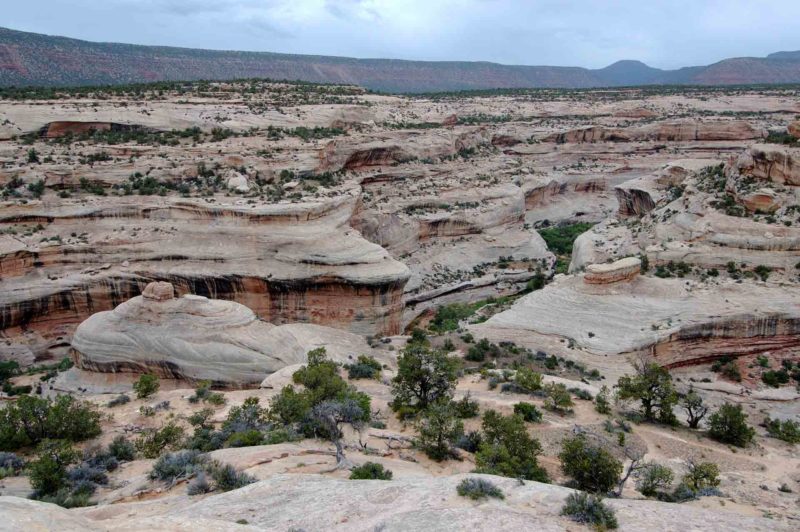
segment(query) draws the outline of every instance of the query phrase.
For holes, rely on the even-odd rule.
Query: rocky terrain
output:
[[[639,61],[622,60],[599,70],[565,66],[535,66],[507,65],[485,62],[440,61],[436,62],[353,58],[256,52],[221,51],[92,42],[0,28],[0,86],[58,86],[116,84],[179,80],[262,78],[300,80],[318,83],[354,83],[377,91],[412,92],[507,88],[558,87],[570,88],[647,85],[652,84],[733,85],[800,82],[800,60],[797,52],[779,52],[763,57],[730,58],[708,65],[666,70],[650,67]]]
[[[747,89],[660,88],[512,91],[484,94],[398,96],[373,94],[357,86],[243,81],[160,84],[112,88],[0,93],[0,417],[0,460],[0,529],[62,530],[207,529],[323,530],[580,529],[573,515],[561,511],[576,489],[599,493],[623,530],[792,530],[799,524],[800,461],[793,432],[800,414],[800,95],[794,87]],[[590,490],[566,464],[565,441],[587,437],[621,465],[612,489]],[[19,420],[57,397],[71,397],[99,413],[93,422],[44,423],[38,432]],[[37,473],[52,438],[69,441],[76,451],[58,488],[44,493]],[[444,397],[425,405],[402,391],[403,375],[447,371]],[[753,432],[743,442],[718,436],[711,416],[739,406]],[[649,414],[631,377],[644,374],[646,360],[666,391]],[[474,500],[458,493],[463,480],[483,479],[503,494]],[[671,478],[656,490],[646,489],[644,464],[664,466]],[[690,485],[692,469],[700,462],[716,465],[715,484]],[[392,472],[391,481],[349,477],[368,461]],[[515,446],[490,439],[521,426],[516,442],[535,441],[514,463]],[[450,427],[443,455],[424,442],[435,427]],[[98,474],[101,450],[124,446],[132,447]],[[684,410],[694,396],[707,408],[693,427]],[[171,476],[163,470],[180,456],[187,460]]]

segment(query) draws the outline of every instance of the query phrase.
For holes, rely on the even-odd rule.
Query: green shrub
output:
[[[45,439],[40,442],[37,448],[36,459],[28,465],[28,474],[31,486],[37,496],[54,494],[67,485],[67,467],[78,459],[79,455],[67,441]]]
[[[694,492],[709,488],[715,488],[720,485],[719,474],[719,468],[716,463],[708,462],[701,462],[697,463],[691,460],[688,463],[689,472],[682,478],[682,484],[686,486]]]
[[[613,509],[605,505],[600,497],[582,492],[576,492],[569,495],[566,500],[565,504],[561,511],[561,515],[566,516],[579,523],[588,524],[599,530],[616,529],[618,525]]]
[[[621,400],[635,400],[640,402],[642,414],[646,420],[671,424],[676,422],[672,409],[678,401],[678,396],[675,390],[668,370],[653,362],[635,364],[637,374],[632,376],[626,375],[618,379],[618,395]]]
[[[264,434],[258,430],[252,429],[247,431],[236,432],[230,435],[226,441],[226,445],[229,447],[247,447],[260,445],[264,443]]]
[[[514,382],[519,389],[527,393],[533,393],[542,389],[543,378],[541,374],[534,371],[528,368],[519,368],[515,375]]]
[[[379,377],[381,372],[382,366],[376,359],[370,356],[363,355],[359,355],[355,364],[348,366],[348,378],[353,379],[375,379]]]
[[[795,444],[800,443],[800,424],[792,420],[787,420],[783,421],[776,419],[772,420],[767,418],[766,423],[767,433],[771,436],[791,444]]]
[[[542,421],[542,412],[534,405],[530,403],[521,402],[515,404],[513,408],[514,413],[520,416],[524,421],[529,422],[538,423]]]
[[[482,424],[484,435],[476,456],[476,472],[543,482],[549,481],[546,471],[538,464],[538,457],[542,451],[540,443],[529,435],[525,426],[524,420],[519,415],[503,416],[493,410],[488,410],[484,415]]]
[[[748,415],[744,413],[741,405],[733,405],[729,403],[725,403],[713,414],[709,417],[709,435],[713,438],[721,442],[730,444],[741,447],[745,447],[752,442],[755,436],[755,430],[747,424]]]
[[[618,483],[623,467],[622,463],[607,451],[601,447],[589,445],[583,433],[574,437],[563,440],[562,449],[559,455],[561,462],[561,468],[564,474],[571,477],[579,489],[594,493],[606,493],[612,490]]]
[[[225,492],[241,488],[256,481],[255,478],[243,472],[237,471],[231,464],[224,464],[212,463],[208,470],[215,483],[216,489]]]
[[[398,359],[398,367],[397,374],[392,382],[392,393],[394,397],[391,406],[393,410],[398,411],[403,407],[416,411],[425,410],[431,404],[441,399],[449,399],[455,386],[458,363],[456,359],[448,356],[443,351],[433,350],[417,344],[405,349]]]
[[[6,452],[0,452],[0,480],[7,477],[15,476],[21,472],[25,464],[23,460],[14,453]]]
[[[652,497],[669,489],[674,479],[674,474],[670,468],[656,463],[649,463],[640,470],[636,486],[639,491],[646,497]]]
[[[610,392],[607,386],[603,385],[600,390],[598,394],[595,398],[595,410],[599,413],[605,415],[610,415],[612,411],[611,408],[611,403],[609,398]]]
[[[453,457],[455,444],[463,434],[463,423],[456,417],[454,405],[444,399],[431,405],[422,413],[422,417],[417,427],[419,435],[417,439],[416,444],[427,456],[436,461],[442,461]]]
[[[180,448],[184,434],[184,430],[171,421],[166,425],[159,429],[147,429],[142,434],[134,443],[135,449],[145,458],[156,458],[165,450],[174,450]]]
[[[769,386],[777,388],[784,384],[788,384],[790,379],[789,373],[783,368],[777,370],[771,370],[763,372],[761,376],[763,382]]]
[[[474,500],[484,499],[489,497],[501,499],[505,498],[503,493],[496,485],[489,481],[481,478],[468,478],[462,480],[457,487],[457,493],[461,496],[467,497]]]
[[[160,386],[159,380],[155,375],[149,374],[142,374],[139,378],[133,385],[133,389],[136,393],[137,398],[141,399],[149,397],[156,393]]]
[[[457,330],[460,321],[472,316],[479,307],[475,304],[463,303],[455,303],[446,305],[439,307],[433,319],[429,325],[429,329],[439,334]]]
[[[548,409],[556,412],[562,415],[572,412],[572,406],[574,406],[571,396],[565,385],[561,383],[550,383],[544,386],[544,390],[547,395],[544,406]]]
[[[456,417],[463,419],[473,418],[479,415],[479,406],[477,401],[472,400],[469,391],[463,398],[457,401],[453,401],[453,406]]]
[[[135,453],[135,448],[133,444],[122,435],[117,435],[109,445],[109,453],[120,461],[130,461],[134,459]]]
[[[149,474],[149,478],[173,483],[178,480],[189,478],[193,476],[204,468],[207,460],[206,456],[195,450],[182,450],[180,451],[163,454],[154,464]]]
[[[100,422],[101,415],[94,406],[78,401],[69,395],[61,395],[54,400],[25,395],[0,410],[0,450],[10,451],[35,445],[46,439],[61,439],[76,442],[96,437],[101,433]]]
[[[393,475],[392,471],[386,469],[380,464],[372,462],[367,462],[352,469],[351,473],[349,478],[355,480],[367,479],[370,480],[385,480],[387,481],[392,479]]]
[[[296,392],[293,386],[287,385],[282,389],[280,393],[273,397],[270,403],[269,418],[273,421],[281,423],[285,425],[302,421],[306,416],[311,407],[309,399],[306,394]]]

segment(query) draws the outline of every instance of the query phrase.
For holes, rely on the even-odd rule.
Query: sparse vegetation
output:
[[[468,478],[461,481],[457,487],[457,493],[461,496],[476,500],[484,499],[489,497],[493,498],[504,499],[505,497],[501,490],[491,482],[487,480],[479,478]]]

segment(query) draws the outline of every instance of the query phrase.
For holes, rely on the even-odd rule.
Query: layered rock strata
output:
[[[391,258],[384,249],[363,239],[348,223],[357,202],[354,194],[345,194],[326,201],[255,206],[240,202],[224,204],[199,200],[123,197],[52,207],[28,205],[5,208],[0,221],[5,227],[29,227],[38,223],[38,235],[28,238],[3,236],[0,264],[0,329],[9,334],[22,328],[44,331],[52,336],[68,333],[70,328],[96,312],[110,309],[138,294],[152,280],[170,281],[180,295],[188,293],[236,301],[253,309],[260,318],[276,323],[305,322],[329,325],[367,335],[398,333],[403,306],[402,292],[409,275],[407,267]]]
[[[147,284],[142,294],[119,305],[113,310],[94,314],[78,326],[72,340],[72,357],[77,367],[84,370],[113,373],[122,372],[153,373],[163,377],[195,381],[208,380],[219,386],[234,387],[256,386],[268,375],[285,367],[305,362],[307,351],[324,345],[335,361],[344,362],[372,351],[362,337],[336,329],[307,324],[277,326],[261,320],[247,307],[237,303],[188,294],[175,298],[173,285],[164,281]]]

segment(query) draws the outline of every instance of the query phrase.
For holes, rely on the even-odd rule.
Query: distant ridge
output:
[[[111,43],[98,43],[0,28],[0,86],[64,86],[118,84],[170,80],[264,78],[361,85],[369,89],[390,92],[419,92],[509,88],[579,88],[660,84],[726,85],[800,83],[800,51],[775,53],[763,58],[731,58],[710,65],[668,70],[652,68],[638,61],[623,60],[601,69],[545,66],[514,66],[485,62],[443,62],[370,59],[254,52],[224,51]]]

